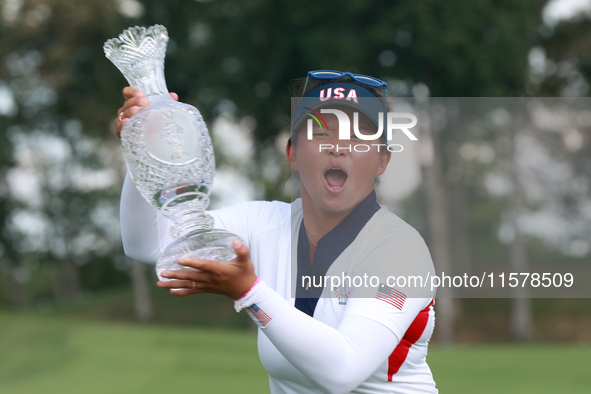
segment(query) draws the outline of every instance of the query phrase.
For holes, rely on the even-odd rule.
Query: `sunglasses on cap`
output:
[[[377,78],[361,74],[355,74],[348,72],[343,72],[331,70],[318,70],[314,71],[308,71],[306,82],[304,88],[304,93],[306,90],[309,78],[330,80],[338,78],[342,76],[349,76],[351,80],[359,83],[365,85],[373,87],[384,87],[384,97],[387,97],[387,83]]]

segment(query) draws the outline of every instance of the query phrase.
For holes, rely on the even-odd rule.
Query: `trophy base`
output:
[[[156,272],[160,281],[170,281],[171,279],[161,277],[161,272],[167,270],[173,270],[192,269],[192,268],[180,265],[176,262],[182,257],[211,260],[226,262],[237,257],[233,247],[233,240],[240,237],[225,230],[217,229],[208,229],[206,230],[199,230],[191,232],[173,242],[163,253],[156,263]]]

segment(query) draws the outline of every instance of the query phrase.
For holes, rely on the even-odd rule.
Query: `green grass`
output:
[[[268,391],[267,376],[258,359],[255,332],[214,329],[198,329],[140,325],[106,322],[83,322],[72,319],[58,319],[51,317],[0,313],[0,393],[5,394],[57,393],[62,394],[124,393],[133,394],[184,392],[199,393],[259,393]]]
[[[181,392],[204,393],[268,393],[267,376],[257,357],[255,333],[248,331],[154,325],[144,326],[128,323],[91,321],[33,313],[14,314],[0,311],[0,394],[139,393],[143,394]],[[445,348],[432,345],[428,359],[441,393],[587,393],[591,391],[591,344],[552,345],[540,344],[521,345],[489,344]]]
[[[540,393],[591,393],[591,344],[528,344],[524,345],[510,344],[489,344],[483,345],[459,346],[448,348],[430,346],[428,358],[436,383],[441,393],[509,393],[513,394]]]

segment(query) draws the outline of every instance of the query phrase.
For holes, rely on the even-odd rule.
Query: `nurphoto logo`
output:
[[[373,134],[362,133],[359,129],[359,112],[353,112],[353,131],[356,138],[365,141],[373,141],[382,138],[384,131],[384,117],[386,120],[386,140],[392,140],[394,130],[400,130],[412,141],[418,141],[417,137],[409,130],[417,125],[417,119],[414,114],[401,112],[389,112],[385,114],[381,111],[378,116],[378,130]],[[338,130],[339,140],[351,140],[351,121],[348,114],[341,110],[324,108],[317,111],[311,108],[304,107],[311,112],[306,113],[311,117],[307,121],[307,139],[312,141],[313,137],[314,120],[318,126],[322,130],[328,129],[327,123],[322,114],[332,114],[336,116],[338,123]],[[377,144],[357,144],[352,147],[348,145],[341,147],[337,144],[336,149],[360,152],[366,152],[370,150],[372,146],[378,146],[378,152],[383,145],[391,152],[401,152],[404,148],[399,144]],[[319,151],[336,148],[333,144],[319,144]],[[401,120],[410,120],[410,122],[399,123]]]

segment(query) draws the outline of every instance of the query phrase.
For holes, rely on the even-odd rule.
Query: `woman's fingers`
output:
[[[136,96],[125,101],[122,107],[118,111],[118,120],[128,119],[129,118],[139,111],[140,107],[147,105],[149,101],[146,97]]]
[[[119,109],[117,113],[117,117],[115,122],[116,126],[116,134],[120,137],[121,130],[127,121],[134,115],[138,112],[140,107],[147,105],[149,101],[145,96],[143,92],[135,88],[127,86],[123,90],[123,96],[125,100],[123,106]]]
[[[125,100],[123,105],[120,111],[124,111],[126,112],[133,107],[139,107],[147,105],[149,102],[148,98],[144,94],[144,93],[137,89],[132,87],[127,87],[123,89],[123,96]]]
[[[249,261],[250,259],[249,255],[249,251],[242,241],[238,239],[234,239],[233,241],[233,245],[236,255],[237,255],[236,260],[239,263],[245,263]]]
[[[145,94],[141,91],[134,87],[128,86],[123,89],[123,96],[125,100],[135,97],[141,96],[145,97]],[[169,92],[170,96],[176,101],[178,101],[178,94],[177,94],[173,92]]]
[[[220,264],[225,264],[217,261],[189,258],[184,258],[178,259],[178,263],[184,266],[191,267],[201,271],[210,272],[216,272],[220,269]],[[233,239],[233,247],[237,256],[234,261],[240,263],[244,264],[250,261],[249,252],[248,248],[242,241],[238,239]],[[184,271],[174,271],[175,273]]]
[[[204,292],[199,290],[193,289],[171,289],[170,292],[170,294],[175,295],[181,297],[187,296],[189,295],[202,293]]]
[[[201,271],[209,272],[216,271],[216,267],[221,263],[211,260],[207,260],[188,258],[182,258],[178,260],[179,264],[187,267],[191,267]],[[177,272],[183,272],[181,271],[174,271]],[[186,270],[189,271],[191,270]]]
[[[198,276],[199,272],[195,270],[182,269],[184,270],[177,270],[163,271],[159,274],[163,277],[169,279],[188,280],[194,281],[203,279],[203,275],[199,275]]]
[[[144,96],[143,92],[136,88],[134,87],[128,86],[123,89],[123,96],[125,100],[129,99],[136,96]]]
[[[123,96],[125,100],[123,106],[118,111],[115,123],[117,136],[120,137],[121,131],[124,126],[132,116],[136,114],[142,106],[148,105],[149,101],[143,92],[133,87],[128,86],[123,89]],[[170,93],[170,96],[176,101],[178,101],[178,95],[175,93]]]
[[[207,284],[202,282],[198,282],[186,280],[171,280],[169,281],[159,281],[156,283],[158,287],[170,289],[170,293],[177,296],[185,296],[195,294],[202,293],[206,291]]]
[[[234,299],[238,298],[251,288],[256,279],[253,265],[250,259],[248,248],[238,239],[234,239],[233,244],[237,257],[227,262],[189,258],[185,257],[178,260],[179,264],[185,267],[190,267],[195,269],[170,270],[162,271],[159,275],[173,281],[159,282],[158,286],[173,289],[183,289],[171,291],[172,294],[181,296],[205,292],[225,295]]]
[[[157,282],[157,286],[162,288],[177,289],[183,288],[192,289],[196,288],[196,285],[194,281],[186,280],[172,280],[168,281],[159,281]]]

